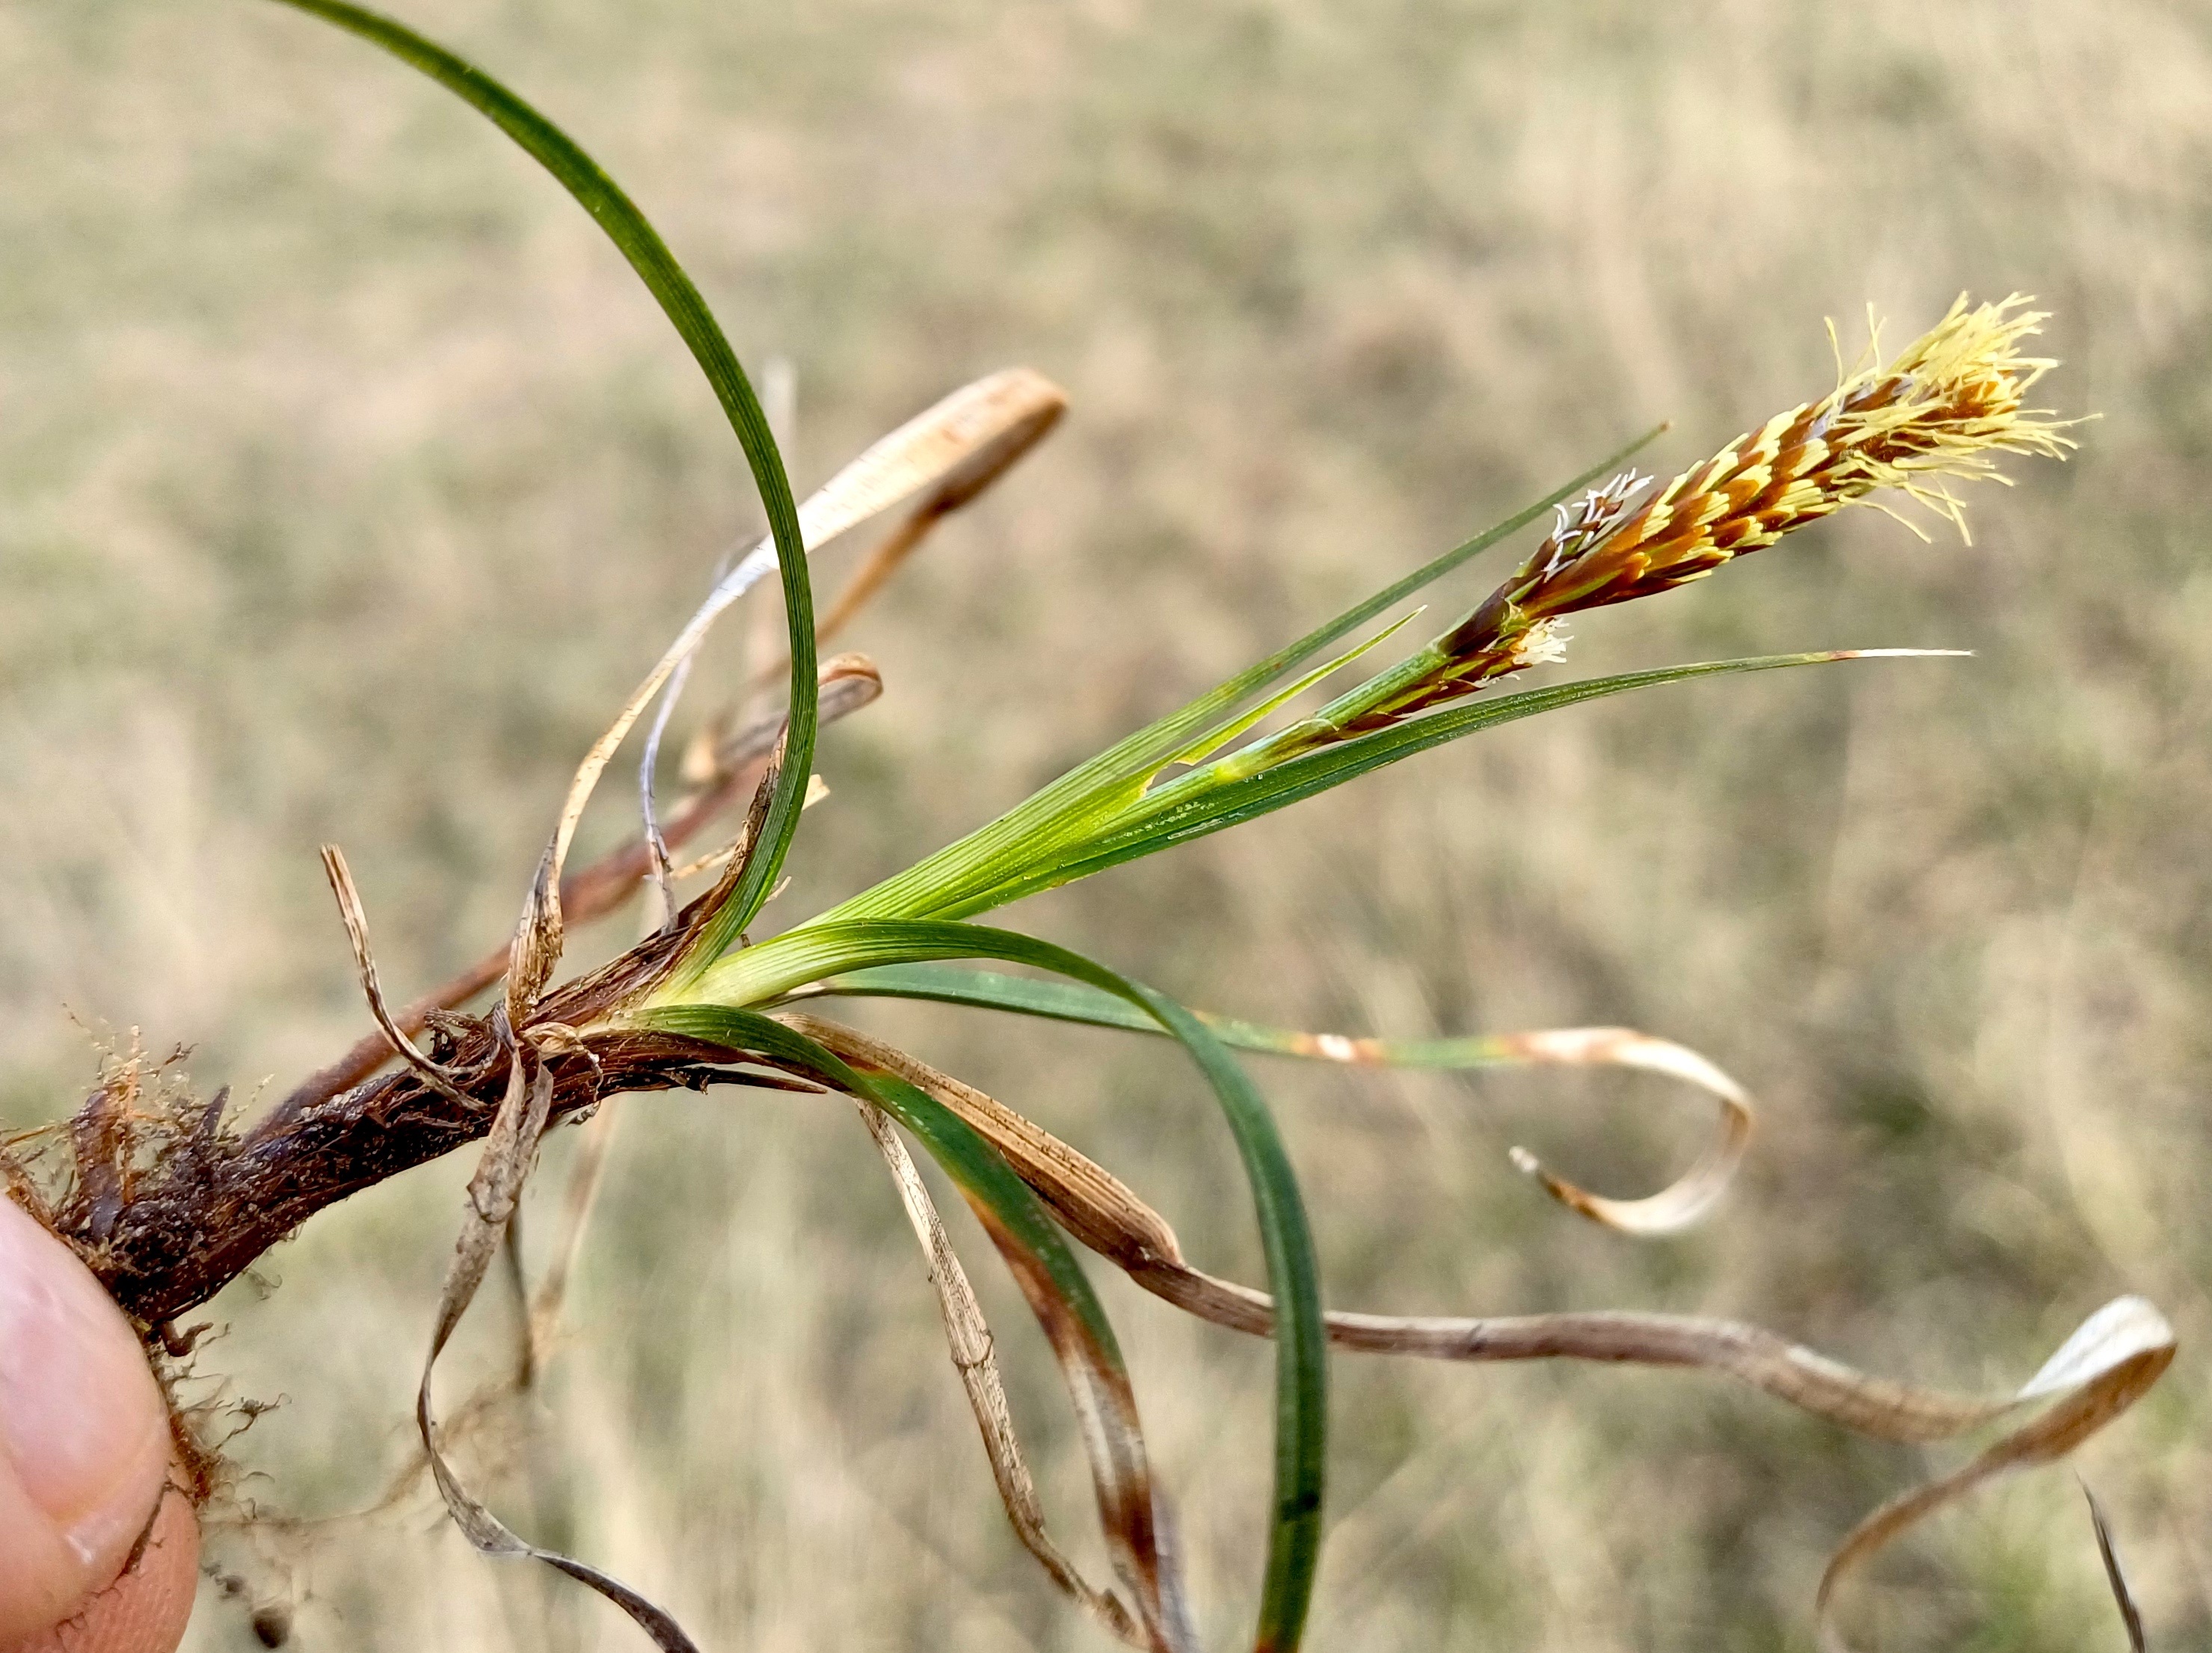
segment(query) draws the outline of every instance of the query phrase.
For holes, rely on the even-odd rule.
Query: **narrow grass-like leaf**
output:
[[[1318,1560],[1325,1474],[1327,1368],[1317,1274],[1311,1237],[1294,1172],[1264,1100],[1225,1046],[1181,1005],[1068,950],[1014,933],[971,925],[918,921],[817,922],[724,957],[685,989],[661,988],[634,1018],[645,1024],[680,1030],[665,1019],[672,1012],[711,1002],[735,1006],[763,1003],[823,976],[871,965],[963,957],[990,958],[1053,972],[1115,994],[1152,1016],[1183,1044],[1212,1086],[1232,1130],[1254,1200],[1271,1285],[1284,1309],[1277,1349],[1275,1483],[1268,1559],[1255,1646],[1268,1653],[1296,1648],[1302,1636]]]
[[[2094,1534],[2107,1582],[2128,1636],[2130,1653],[2146,1653],[2147,1641],[2141,1613],[2120,1558],[2110,1523],[2094,1492],[2084,1481],[2080,1483],[2091,1515]]]
[[[2091,1316],[2018,1393],[2002,1404],[2004,1412],[2045,1401],[2045,1408],[2003,1437],[1961,1468],[1893,1500],[1867,1517],[1846,1537],[1825,1569],[1816,1596],[1816,1619],[1822,1653],[1850,1653],[1832,1618],[1834,1593],[1843,1579],[1897,1536],[1988,1480],[2014,1470],[2051,1462],[2066,1455],[2139,1399],[2171,1364],[2176,1352],[2175,1334],[2161,1313],[2144,1298],[2128,1297],[2110,1302]]]
[[[1652,669],[1533,690],[1452,708],[1307,753],[1259,774],[1222,783],[1202,769],[1178,777],[1146,796],[1141,806],[1089,840],[1066,845],[1050,860],[1007,865],[1003,882],[946,904],[945,916],[964,917],[1261,817],[1371,772],[1478,731],[1623,692],[1704,678],[1878,657],[1948,656],[1956,651],[1864,649],[1749,658]]]
[[[1701,1054],[1679,1044],[1620,1027],[1565,1028],[1442,1039],[1395,1039],[1310,1032],[1255,1024],[1200,1012],[1193,1012],[1224,1042],[1234,1048],[1342,1065],[1445,1071],[1529,1065],[1619,1065],[1666,1075],[1706,1091],[1721,1106],[1718,1133],[1691,1168],[1668,1187],[1649,1196],[1625,1200],[1596,1195],[1552,1173],[1523,1148],[1510,1150],[1514,1163],[1562,1204],[1611,1229],[1643,1237],[1671,1235],[1693,1225],[1719,1200],[1742,1158],[1754,1124],[1749,1097],[1735,1080]],[[933,963],[878,968],[829,978],[793,996],[893,997],[949,1003],[1155,1035],[1164,1032],[1158,1024],[1121,999],[1075,982],[1031,979]]]
[[[895,1073],[855,1067],[804,1031],[746,1010],[693,1002],[655,1011],[649,1024],[820,1079],[885,1111],[914,1133],[961,1189],[1011,1269],[1059,1356],[1096,1466],[1103,1521],[1155,1644],[1173,1653],[1181,1644],[1177,1618],[1164,1604],[1180,1599],[1180,1589],[1161,1575],[1149,1473],[1125,1363],[1102,1304],[1039,1200],[983,1138],[954,1112]]]
[[[1141,795],[1144,781],[1198,734],[1339,638],[1522,528],[1590,483],[1608,474],[1667,428],[1662,423],[1545,497],[1430,562],[1251,666],[1071,770],[1000,817],[902,872],[842,903],[830,915],[838,918],[945,916],[985,909],[964,898],[973,887],[987,888],[1030,860],[1054,835],[1096,820],[1115,802]]]
[[[762,497],[782,585],[791,656],[789,720],[784,763],[748,866],[725,911],[738,914],[734,935],[773,888],[800,817],[816,735],[816,660],[811,597],[797,508],[776,443],[754,390],[702,295],[648,220],[605,170],[552,121],[480,69],[388,17],[340,0],[277,0],[370,41],[442,85],[487,117],[569,191],[623,253],[688,344],[738,436]],[[521,980],[509,989],[541,988],[551,964],[544,956],[553,931],[527,917],[514,952]],[[532,898],[557,927],[558,858],[544,867]]]
[[[968,1396],[1005,1510],[1021,1541],[1060,1589],[1119,1639],[1139,1648],[1147,1645],[1147,1633],[1119,1598],[1089,1583],[1047,1531],[1032,1478],[1019,1444],[994,1351],[994,1338],[971,1285],[924,1183],[889,1116],[866,1098],[854,1098],[863,1122],[890,1170],[913,1230],[927,1261],[930,1280],[937,1293],[952,1364]]]
[[[2156,1308],[2140,1297],[2119,1297],[2091,1315],[2027,1383],[2009,1396],[1963,1396],[1868,1375],[1755,1325],[1696,1316],[1606,1310],[1476,1319],[1329,1312],[1324,1320],[1329,1342],[1346,1350],[1476,1363],[1560,1358],[1698,1370],[1726,1376],[1863,1434],[1908,1443],[1948,1440],[2033,1407],[2041,1407],[1962,1470],[1880,1509],[1852,1534],[1829,1565],[1817,1598],[1821,1638],[1827,1653],[1844,1653],[1826,1616],[1836,1582],[1899,1533],[1997,1474],[2061,1457],[2132,1405],[2172,1360],[2173,1333]],[[1168,1224],[1103,1170],[994,1101],[905,1057],[904,1074],[972,1125],[1054,1208],[1084,1212],[1073,1230],[1145,1288],[1179,1308],[1230,1328],[1264,1337],[1273,1331],[1273,1304],[1264,1292],[1190,1268]]]
[[[548,1118],[553,1084],[550,1067],[518,1049],[512,1059],[509,1085],[469,1185],[463,1225],[441,1291],[437,1316],[418,1386],[415,1413],[427,1461],[450,1516],[478,1553],[495,1559],[533,1559],[575,1579],[622,1607],[664,1653],[697,1653],[695,1644],[669,1613],[622,1582],[580,1560],[534,1545],[505,1526],[465,1485],[446,1457],[433,1400],[433,1379],[438,1359],[475,1296],[505,1233]]]

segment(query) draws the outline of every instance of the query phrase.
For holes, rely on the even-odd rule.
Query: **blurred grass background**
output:
[[[1832,645],[1971,647],[1973,661],[1878,663],[1667,690],[1516,726],[1008,915],[1201,1005],[1311,1027],[1400,1034],[1624,1022],[1703,1048],[1763,1099],[1764,1132],[1724,1212],[1691,1238],[1638,1246],[1550,1207],[1504,1161],[1515,1140],[1608,1192],[1656,1187],[1693,1152],[1705,1110],[1654,1081],[1535,1073],[1472,1081],[1264,1068],[1315,1211],[1332,1302],[1410,1313],[1633,1305],[1749,1317],[1885,1373],[1971,1388],[2016,1384],[2097,1302],[2138,1289],[2175,1318],[2184,1355],[2145,1405],[2086,1453],[2160,1647],[2212,1637],[2212,1470],[2201,1343],[2208,1327],[2212,592],[2198,541],[2212,422],[2212,30],[2201,9],[2133,0],[1685,5],[817,0],[807,6],[453,0],[402,8],[566,122],[657,217],[750,361],[796,364],[799,487],[958,381],[1024,361],[1070,389],[1073,418],[996,495],[952,526],[850,636],[883,665],[885,700],[830,734],[785,915],[858,888],[1667,416],[1662,474],[1829,382],[1828,314],[1855,349],[1869,299],[1910,338],[1963,289],[2051,305],[2049,402],[2097,415],[2077,459],[1977,493],[1972,546],[1855,512],[1691,592],[1585,622],[1571,671]],[[416,991],[505,933],[568,768],[757,514],[738,451],[662,319],[568,200],[443,94],[306,19],[235,0],[13,0],[0,38],[0,1109],[21,1125],[73,1106],[104,1042],[191,1043],[196,1083],[284,1085],[366,1028],[313,846],[346,845],[396,993]],[[549,1405],[476,1443],[502,1509],[655,1593],[713,1647],[1079,1649],[1109,1644],[1054,1598],[1006,1528],[890,1187],[845,1111],[744,1093],[633,1103]],[[1440,1368],[1345,1358],[1317,1648],[1805,1649],[1825,1553],[1864,1510],[1957,1453],[1877,1446],[1697,1378],[1595,1370]],[[204,1369],[279,1407],[232,1445],[245,1499],[293,1516],[356,1509],[408,1460],[410,1398],[465,1168],[440,1165],[330,1213],[226,1297]],[[1233,1154],[1198,1085],[1169,1053],[1105,1035],[875,1006],[860,1018],[1066,1133],[1148,1193],[1207,1267],[1259,1277]],[[635,1632],[581,1593],[474,1560],[422,1495],[376,1520],[230,1534],[220,1554],[316,1649],[630,1647]],[[2002,1484],[1899,1547],[1846,1614],[1881,1649],[2070,1650],[2123,1645],[2069,1475]],[[1267,1353],[1115,1288],[1159,1472],[1176,1494],[1209,1646],[1246,1632],[1267,1474]],[[1057,1532],[1101,1572],[1079,1455],[1039,1340],[964,1226]],[[244,1610],[209,1589],[191,1647],[251,1645]],[[691,691],[702,712],[744,678],[726,640]],[[493,1371],[507,1347],[494,1308],[465,1355]]]

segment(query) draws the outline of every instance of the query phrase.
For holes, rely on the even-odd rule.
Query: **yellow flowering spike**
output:
[[[1972,479],[1995,474],[1994,455],[2007,452],[2060,457],[2074,444],[2047,415],[2023,407],[2023,394],[2056,362],[2021,355],[2021,345],[2047,317],[2019,295],[1971,308],[1963,295],[1937,325],[1891,362],[1844,375],[1828,397],[1778,416],[1680,476],[1573,556],[1546,569],[1534,560],[1510,586],[1512,604],[1531,617],[1565,613],[1644,595],[1689,581],[1885,487],[1899,489],[1966,529],[1960,506],[1941,485],[1945,476]]]
[[[1936,327],[1886,364],[1870,343],[1868,364],[1845,373],[1828,396],[1778,415],[1646,497],[1649,481],[1632,471],[1559,507],[1553,530],[1517,571],[1460,623],[1399,665],[1231,760],[1238,773],[1256,773],[1308,750],[1358,737],[1468,696],[1499,678],[1564,657],[1563,617],[1681,586],[1882,489],[1896,489],[1940,513],[1966,533],[1964,514],[1942,479],[1995,477],[1995,455],[2004,452],[2062,457],[2074,444],[2049,414],[2023,407],[2023,394],[2056,362],[2021,355],[2021,345],[2047,317],[2019,295],[1971,308],[1963,294]]]

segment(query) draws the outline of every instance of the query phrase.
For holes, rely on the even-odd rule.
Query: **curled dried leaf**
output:
[[[1547,1170],[1528,1151],[1516,1146],[1510,1151],[1513,1163],[1563,1204],[1607,1227],[1638,1237],[1654,1237],[1680,1232],[1701,1220],[1722,1198],[1743,1157],[1753,1128],[1753,1116],[1748,1096],[1736,1081],[1704,1056],[1686,1047],[1621,1027],[1553,1030],[1503,1036],[1498,1042],[1522,1060],[1541,1063],[1618,1065],[1663,1074],[1703,1089],[1720,1103],[1719,1132],[1688,1170],[1661,1192],[1638,1199],[1618,1200],[1591,1194]]]
[[[1065,396],[1039,376],[1018,368],[990,376],[955,392],[867,448],[798,508],[804,546],[809,551],[926,489],[963,503],[1012,463],[1056,418]],[[510,1025],[521,1026],[550,981],[562,951],[563,933],[560,885],[574,832],[606,765],[643,712],[728,608],[777,566],[774,543],[765,538],[719,581],[578,765],[538,869],[511,944],[506,1006]]]
[[[473,1547],[489,1558],[535,1559],[585,1584],[623,1608],[664,1653],[698,1653],[694,1643],[669,1613],[622,1582],[581,1561],[532,1544],[506,1527],[466,1486],[444,1454],[432,1397],[436,1362],[474,1297],[499,1248],[550,1115],[555,1080],[550,1065],[520,1047],[512,1053],[508,1085],[468,1188],[463,1223],[441,1292],[438,1313],[418,1387],[416,1416],[427,1461],[448,1514]]]
[[[1319,1033],[1267,1025],[1200,1012],[1198,1018],[1222,1041],[1235,1048],[1343,1065],[1457,1072],[1530,1064],[1616,1065],[1660,1073],[1691,1084],[1718,1099],[1723,1108],[1719,1133],[1685,1176],[1652,1197],[1625,1201],[1592,1194],[1547,1172],[1525,1149],[1512,1149],[1513,1161],[1568,1206],[1621,1231],[1646,1237],[1676,1232],[1698,1221],[1722,1196],[1741,1159],[1753,1125],[1749,1098],[1739,1085],[1709,1060],[1686,1047],[1626,1028],[1570,1028],[1501,1035],[1407,1039]],[[1158,1025],[1117,998],[1078,982],[1045,981],[937,963],[876,967],[830,976],[789,995],[793,1000],[826,995],[923,999],[1158,1036]]]
[[[2012,1412],[2041,1401],[2049,1404],[1958,1470],[1893,1499],[1869,1516],[1846,1537],[1825,1569],[1815,1600],[1823,1653],[1850,1653],[1832,1618],[1834,1593],[1843,1580],[1899,1534],[1989,1480],[2014,1470],[2055,1462],[2070,1452],[2129,1407],[2157,1381],[2177,1352],[2172,1328],[2155,1306],[2138,1297],[2124,1297],[2109,1303],[2088,1318],[2015,1395],[1996,1404],[1998,1412]],[[2124,1582],[2115,1578],[2125,1609]]]
[[[365,912],[341,848],[332,843],[321,846],[320,857],[356,960],[360,983],[372,1014],[391,1050],[441,1094],[465,1107],[473,1107],[473,1101],[456,1085],[447,1071],[420,1051],[390,1012],[380,984],[369,940]]]
[[[1065,392],[1027,368],[1016,368],[991,375],[957,392],[884,442],[887,447],[913,429],[913,442],[886,461],[883,485],[896,489],[904,471],[920,475],[935,469],[935,478],[892,530],[872,548],[817,622],[817,637],[826,641],[850,622],[924,542],[938,524],[986,491],[1053,428],[1066,406]],[[754,674],[756,685],[771,684],[787,667],[787,659],[775,655]]]
[[[2027,1383],[2009,1396],[1962,1396],[1869,1375],[1754,1325],[1698,1316],[1615,1311],[1492,1317],[1398,1316],[1331,1310],[1325,1318],[1330,1344],[1346,1350],[1471,1362],[1561,1358],[1702,1370],[1726,1376],[1864,1435],[1914,1443],[1950,1439],[2041,1403],[2042,1408],[1962,1469],[1877,1510],[1844,1542],[1826,1571],[1816,1602],[1824,1649],[1849,1653],[1826,1619],[1836,1583],[1900,1532],[1996,1474],[2061,1457],[2135,1402],[2171,1363],[2175,1346],[2171,1328],[2154,1304],[2130,1296],[2094,1313]],[[831,1023],[785,1013],[822,1043],[884,1065],[943,1103],[990,1142],[1077,1237],[1163,1299],[1220,1326],[1263,1337],[1273,1334],[1273,1304],[1266,1292],[1188,1267],[1167,1222],[1102,1167],[1000,1103],[901,1053]]]

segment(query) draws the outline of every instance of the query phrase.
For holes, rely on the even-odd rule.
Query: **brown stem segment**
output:
[[[274,1110],[241,1134],[202,1130],[137,1108],[119,1088],[104,1087],[81,1110],[71,1133],[79,1172],[68,1195],[46,1214],[51,1226],[77,1250],[127,1314],[154,1328],[209,1298],[320,1209],[483,1138],[490,1128],[507,1080],[506,1036],[495,1018],[439,1019],[432,1057],[457,1079],[468,1106],[441,1093],[412,1069],[402,1069],[337,1093]],[[819,1089],[783,1075],[733,1069],[743,1059],[723,1048],[653,1032],[599,1028],[548,1058],[554,1079],[551,1119],[575,1117],[617,1093],[737,1082],[788,1089]],[[616,962],[549,995],[532,1023],[587,1027],[655,978],[684,936],[679,929],[654,937]]]

